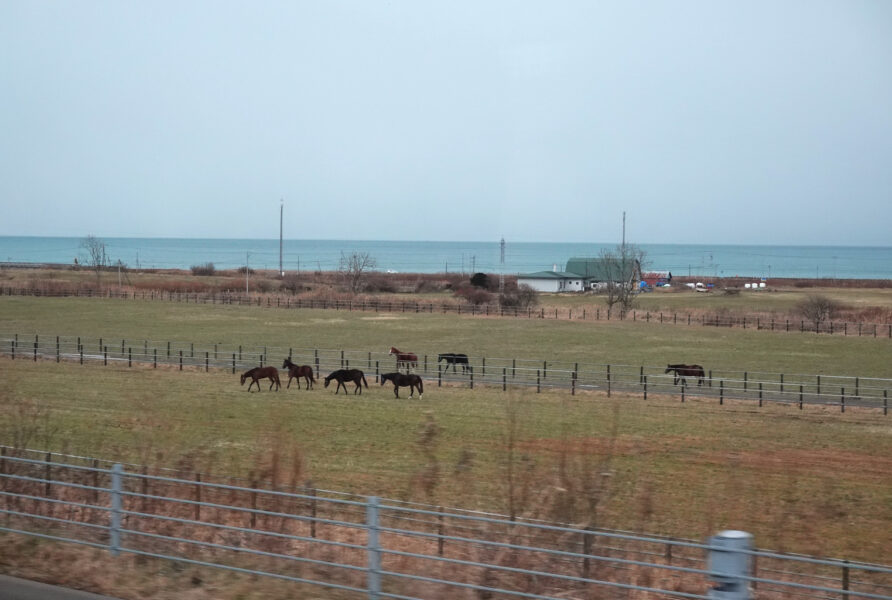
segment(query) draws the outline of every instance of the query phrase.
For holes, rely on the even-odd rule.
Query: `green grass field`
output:
[[[0,332],[7,333],[101,337],[112,339],[195,342],[200,344],[263,345],[276,347],[327,348],[385,352],[392,346],[419,354],[435,355],[441,352],[460,352],[478,356],[590,363],[658,366],[678,362],[703,364],[707,369],[889,377],[892,340],[885,338],[832,336],[648,323],[468,317],[436,314],[354,312],[326,310],[294,310],[145,301],[0,297]]]
[[[759,409],[748,403],[690,400],[682,406],[676,397],[605,396],[601,394],[503,392],[497,388],[441,388],[429,379],[424,400],[394,400],[391,389],[374,385],[361,396],[334,396],[329,390],[246,393],[230,373],[23,361],[0,358],[1,442],[162,466],[176,466],[246,477],[271,476],[274,462],[279,481],[311,479],[319,487],[457,506],[508,510],[508,471],[513,473],[515,506],[531,516],[699,538],[725,527],[751,530],[762,547],[882,562],[892,539],[888,524],[892,518],[892,420],[878,411],[770,406]],[[420,353],[459,351],[479,355],[622,364],[664,364],[670,361],[701,362],[710,368],[889,376],[890,340],[622,322],[588,322],[276,309],[135,301],[1,297],[0,332],[9,333],[184,341],[384,351],[392,345]],[[423,444],[421,433],[430,418],[439,432]]]
[[[875,411],[849,411],[845,415],[823,408],[753,407],[751,403],[678,402],[677,398],[649,398],[559,393],[504,393],[498,388],[474,389],[428,386],[423,400],[394,399],[391,389],[372,384],[361,396],[336,396],[328,390],[247,393],[230,374],[0,359],[3,440],[55,451],[255,478],[270,478],[274,461],[279,482],[312,480],[317,487],[448,505],[508,511],[508,466],[513,467],[517,512],[535,517],[582,523],[593,517],[587,499],[596,497],[598,525],[700,538],[719,528],[733,527],[753,531],[760,546],[881,562],[892,537],[886,525],[892,517],[892,421]],[[421,432],[430,418],[439,432],[424,443]]]

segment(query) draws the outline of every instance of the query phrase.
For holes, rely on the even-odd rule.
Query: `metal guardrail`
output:
[[[752,316],[730,317],[714,315],[632,309],[626,311],[595,308],[567,308],[551,307],[521,308],[485,304],[479,305],[456,303],[383,300],[306,299],[267,293],[207,292],[170,292],[158,290],[80,289],[52,289],[48,290],[14,287],[0,285],[0,295],[14,296],[107,298],[209,304],[221,304],[293,309],[313,309],[376,312],[431,313],[535,319],[604,321],[625,321],[692,326],[725,327],[789,333],[793,332],[892,339],[892,323],[882,323],[858,321],[827,321],[815,322],[799,319]]]
[[[426,387],[447,384],[469,386],[483,386],[533,390],[562,389],[574,394],[578,391],[613,392],[672,395],[684,401],[689,397],[711,398],[722,405],[726,399],[748,401],[759,406],[766,402],[794,405],[821,405],[835,407],[842,411],[852,407],[871,408],[888,414],[892,379],[855,376],[791,374],[752,371],[706,370],[702,381],[689,377],[682,381],[658,366],[639,366],[472,356],[468,358],[467,369],[437,361],[437,354],[418,354],[418,364],[412,369],[425,379]],[[0,333],[0,354],[16,359],[70,361],[115,364],[171,365],[181,369],[225,369],[234,373],[259,365],[280,366],[286,356],[296,363],[312,366],[317,379],[333,370],[350,367],[365,370],[370,382],[381,374],[397,370],[394,356],[381,352],[352,350],[240,345],[235,347],[222,344],[202,345],[194,342],[97,338]]]
[[[888,566],[743,548],[731,549],[710,539],[707,543],[509,518],[497,515],[431,507],[374,497],[317,493],[307,489],[286,490],[235,483],[202,474],[184,475],[84,458],[64,463],[60,454],[31,459],[36,453],[4,447],[0,460],[0,532],[106,549],[113,555],[132,554],[340,590],[350,597],[417,599],[451,598],[464,589],[495,597],[551,600],[586,597],[612,590],[635,590],[653,598],[720,598],[730,582],[749,589],[741,598],[892,598],[892,567]],[[740,572],[729,572],[725,566],[729,559],[746,567]]]

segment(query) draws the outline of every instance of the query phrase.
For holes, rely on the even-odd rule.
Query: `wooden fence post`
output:
[[[647,375],[643,376],[643,400],[647,400]]]
[[[723,405],[724,395],[724,384],[723,380],[720,380],[720,405]]]

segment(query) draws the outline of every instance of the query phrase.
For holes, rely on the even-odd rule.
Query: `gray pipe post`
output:
[[[122,493],[123,466],[119,463],[112,465],[111,482],[111,488],[110,539],[110,551],[113,556],[117,556],[120,554],[121,540]]]
[[[752,549],[752,535],[746,532],[733,530],[720,532],[708,540],[709,547],[707,561],[708,578],[713,582],[713,586],[708,591],[708,598],[718,600],[748,600],[752,598],[747,579],[752,576],[752,561],[750,553]]]
[[[379,540],[379,501],[377,497],[371,495],[368,499],[366,515],[367,517],[367,532],[368,536],[367,543],[368,571],[368,590],[370,600],[377,600],[381,591],[381,556]]]

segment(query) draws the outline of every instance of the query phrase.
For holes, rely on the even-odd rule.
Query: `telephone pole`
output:
[[[505,240],[502,236],[500,244],[500,262],[499,285],[499,290],[500,294],[504,294],[504,276],[505,254]]]
[[[283,261],[283,212],[284,202],[283,198],[280,198],[280,255],[279,268],[280,276],[284,278]]]

